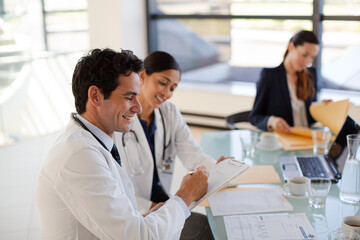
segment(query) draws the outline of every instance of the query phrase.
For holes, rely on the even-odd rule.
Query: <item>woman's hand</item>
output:
[[[324,103],[326,104],[333,101],[330,99],[325,99],[321,101],[323,102],[321,103]]]
[[[269,125],[273,130],[286,133],[290,133],[291,130],[289,125],[288,124],[284,119],[280,117],[272,116],[269,120]]]

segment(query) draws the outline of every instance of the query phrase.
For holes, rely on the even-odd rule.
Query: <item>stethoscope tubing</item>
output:
[[[170,139],[168,144],[166,144],[166,128],[165,121],[161,110],[159,107],[158,111],[159,110],[160,115],[163,126],[163,137],[164,141],[163,142],[163,146],[162,161],[166,162],[165,161],[165,152],[171,143],[171,139]],[[125,135],[128,134],[132,133],[134,136],[137,144],[137,148],[139,156],[140,156],[140,143],[137,134],[134,130],[130,130],[129,132],[123,133],[122,138],[122,145],[124,149],[127,158],[129,156],[127,152],[127,150],[125,140]],[[141,169],[139,172],[141,173],[136,173],[136,172],[131,165],[131,170],[134,175],[138,175],[142,173]],[[141,160],[140,158],[140,162],[141,164]],[[129,162],[131,162],[130,159]],[[141,168],[141,165],[140,166]]]

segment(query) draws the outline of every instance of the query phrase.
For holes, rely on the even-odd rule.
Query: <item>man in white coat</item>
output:
[[[39,174],[36,192],[37,204],[39,211],[42,235],[43,239],[178,239],[186,218],[191,214],[187,207],[192,202],[199,199],[207,192],[207,175],[199,168],[194,174],[185,176],[177,193],[165,203],[158,204],[147,213],[142,216],[137,210],[133,184],[121,167],[121,160],[112,139],[113,131],[127,132],[134,116],[141,111],[141,106],[138,100],[140,85],[138,74],[142,67],[142,62],[130,51],[123,50],[119,53],[109,49],[95,49],[81,59],[76,66],[73,75],[72,86],[77,113],[71,115],[70,122],[45,159]]]

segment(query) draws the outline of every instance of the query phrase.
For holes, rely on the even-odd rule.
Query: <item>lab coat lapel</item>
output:
[[[135,120],[134,118],[134,123],[132,129],[133,130],[134,130],[139,140],[139,143],[141,147],[140,149],[142,149],[141,157],[146,158],[142,161],[145,162],[152,161],[152,154],[147,140],[143,129],[139,119],[137,115]],[[147,164],[145,165],[147,166],[143,166],[145,171],[153,171],[153,170],[152,166],[151,169],[147,168],[151,165]]]
[[[159,109],[155,109],[154,112],[156,128],[155,135],[155,150],[156,162],[158,165],[162,158],[164,141],[166,139],[163,139],[164,133],[164,129],[160,114]]]
[[[164,141],[168,141],[164,144],[168,144],[170,136],[169,137],[169,132],[166,132],[165,140],[164,137],[164,131],[170,127],[168,122],[166,121],[166,117],[168,113],[163,107],[161,110],[163,114],[164,120],[166,126],[164,127],[159,109],[155,109],[154,113],[155,115],[155,121],[157,129],[156,128],[155,137],[155,150],[156,160],[157,166],[163,161],[163,155]],[[161,183],[164,189],[170,198],[171,195],[170,190],[172,179],[172,174],[167,173],[163,173],[163,171],[157,167],[158,173]],[[167,131],[171,131],[173,129],[171,129]]]

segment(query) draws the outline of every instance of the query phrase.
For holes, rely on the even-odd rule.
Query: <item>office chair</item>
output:
[[[230,129],[234,130],[238,129],[235,124],[235,123],[242,122],[248,122],[249,115],[251,111],[244,111],[242,112],[236,113],[228,116],[226,117],[226,121],[227,125]]]

